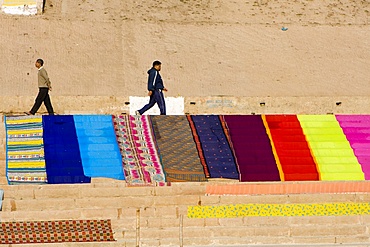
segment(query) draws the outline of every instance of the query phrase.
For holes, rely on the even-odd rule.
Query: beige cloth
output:
[[[40,68],[38,72],[38,87],[41,88],[49,88],[51,87],[51,83],[48,76],[47,72],[44,68]]]

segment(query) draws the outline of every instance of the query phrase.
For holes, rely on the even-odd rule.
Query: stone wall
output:
[[[367,97],[354,96],[328,97],[247,97],[212,96],[208,97],[184,97],[184,113],[187,114],[282,114],[369,114],[370,110],[370,99]],[[130,113],[130,104],[129,97],[105,96],[55,96],[51,92],[51,98],[54,109],[58,114],[111,114]],[[34,96],[4,96],[0,97],[0,112],[4,114],[22,114],[26,111],[29,111],[33,104],[36,95],[36,91]],[[43,105],[38,113],[45,113],[46,109]]]

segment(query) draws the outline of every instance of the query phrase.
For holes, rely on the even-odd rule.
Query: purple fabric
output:
[[[225,115],[224,117],[229,129],[230,135],[240,171],[241,181],[280,181],[279,173],[275,159],[273,155],[271,144],[264,125],[261,116],[257,115]]]
[[[357,158],[360,164],[365,175],[365,180],[370,180],[370,115],[337,115],[336,118],[339,123]]]

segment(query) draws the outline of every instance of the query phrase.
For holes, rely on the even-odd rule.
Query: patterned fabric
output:
[[[238,179],[239,175],[233,153],[225,133],[219,116],[213,115],[201,115],[197,116],[191,116],[193,122],[195,127],[197,136],[198,136],[201,144],[197,146],[202,148],[201,149],[204,154],[205,159],[211,178],[225,178]]]
[[[60,221],[42,221],[20,222],[2,222],[0,230],[0,244],[15,244],[38,243],[74,242],[86,242],[109,241],[114,241],[110,220],[62,220]]]
[[[26,183],[34,183],[32,184],[40,183],[42,184],[47,182],[44,155],[43,130],[42,125],[42,118],[37,116],[21,116],[19,117],[6,117],[5,121],[7,140],[7,176],[9,184]]]
[[[113,116],[116,134],[123,160],[124,171],[126,180],[129,185],[155,185],[162,186],[166,185],[165,177],[158,153],[151,122],[149,116],[130,116],[123,115],[119,116]]]
[[[313,204],[240,204],[232,205],[210,206],[188,206],[188,218],[228,218],[237,217],[280,216],[333,216],[356,215],[370,215],[370,203],[315,203]]]
[[[190,127],[186,116],[177,115],[175,116],[165,116],[151,116],[152,121],[157,143],[159,148],[167,180],[172,182],[187,181],[206,181],[202,165],[201,165]]]

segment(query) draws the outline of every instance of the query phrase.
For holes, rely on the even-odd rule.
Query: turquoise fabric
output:
[[[122,162],[122,157],[117,142],[111,115],[74,115],[74,119],[82,163],[85,176],[94,177],[103,177],[124,180],[124,176]]]

